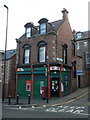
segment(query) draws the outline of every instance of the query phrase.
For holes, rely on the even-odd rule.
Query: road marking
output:
[[[55,106],[67,104],[79,99],[83,97],[87,94],[89,93],[87,92],[74,99],[72,99],[64,103],[54,104],[50,106]],[[47,106],[49,106],[48,104]]]
[[[70,106],[72,107],[68,106],[61,106],[63,105],[56,107],[51,107],[45,110],[45,111],[50,112],[63,112],[76,114],[85,115],[90,115],[90,114],[86,113],[84,113],[84,111],[85,107],[83,106]]]

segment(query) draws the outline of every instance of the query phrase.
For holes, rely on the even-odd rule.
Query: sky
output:
[[[4,50],[5,48],[6,30],[6,21],[7,9],[3,6],[6,5],[7,5],[9,9],[8,20],[8,26],[7,43],[7,50],[12,49],[16,49],[16,40],[14,39],[18,38],[17,39],[24,34],[25,30],[24,25],[28,22],[33,22],[35,26],[38,25],[38,21],[42,18],[46,18],[50,21],[49,22],[55,21],[61,19],[62,19],[62,12],[60,12],[64,9],[62,8],[66,8],[69,13],[68,15],[70,24],[71,26],[72,31],[73,29],[77,31],[87,31],[88,29],[88,4],[89,0],[0,0],[0,50]]]

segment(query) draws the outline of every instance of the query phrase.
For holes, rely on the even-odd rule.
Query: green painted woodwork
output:
[[[36,71],[34,72],[32,73],[34,74],[45,74],[45,71]]]
[[[35,75],[34,78],[34,98],[36,98],[41,99],[42,97],[40,93],[40,82],[43,81],[44,82],[44,86],[47,87],[47,80],[45,75]]]
[[[44,67],[38,67],[34,68],[34,71],[38,70],[43,71],[45,71],[46,68]]]
[[[66,71],[63,71],[62,74],[62,81],[64,89],[64,91],[62,93],[63,96],[68,95],[71,91],[71,83],[70,72]],[[67,82],[66,83],[66,81],[67,81]]]
[[[19,71],[21,72],[17,72],[17,74],[31,74],[31,72],[23,72]]]
[[[27,95],[31,92],[27,91],[26,90],[26,80],[31,80],[31,76],[29,75],[18,75],[18,84],[17,88],[18,86],[17,93],[18,94],[20,98],[25,98],[29,96]]]
[[[50,78],[60,78],[60,75],[51,75]]]

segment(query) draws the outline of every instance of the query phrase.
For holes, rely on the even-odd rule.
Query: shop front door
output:
[[[51,97],[59,97],[59,79],[52,79],[51,82]]]

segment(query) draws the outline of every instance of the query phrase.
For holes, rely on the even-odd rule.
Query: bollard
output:
[[[9,98],[8,103],[10,106],[11,102],[11,96],[9,94],[9,96],[8,100]]]
[[[30,104],[30,94],[28,94],[28,104]]]
[[[19,95],[17,95],[16,102],[17,105],[19,102]]]

